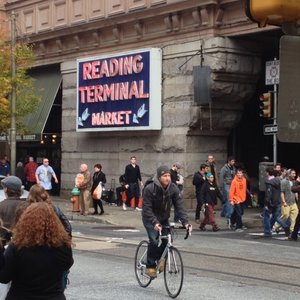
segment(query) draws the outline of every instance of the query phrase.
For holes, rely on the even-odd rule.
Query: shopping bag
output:
[[[92,194],[93,199],[100,200],[101,200],[103,189],[102,182],[99,182],[99,183],[93,192],[93,196]]]

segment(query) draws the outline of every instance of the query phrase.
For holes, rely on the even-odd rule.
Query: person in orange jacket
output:
[[[236,232],[243,232],[243,228],[242,217],[244,211],[243,204],[246,200],[247,188],[247,183],[242,170],[238,169],[236,174],[233,180],[232,181],[229,192],[229,200],[231,204],[234,208],[233,212],[231,216],[231,224],[236,224],[235,229]]]

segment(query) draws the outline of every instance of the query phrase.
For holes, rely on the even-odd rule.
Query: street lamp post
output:
[[[15,56],[16,44],[16,30],[15,13],[16,12],[12,11],[11,16],[11,74],[12,80],[11,103],[11,117],[10,140],[10,151],[11,171],[11,175],[15,175],[16,157],[16,60]]]

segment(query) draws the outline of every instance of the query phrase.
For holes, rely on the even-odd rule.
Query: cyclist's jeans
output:
[[[143,219],[143,223],[147,232],[149,240],[148,250],[147,257],[147,268],[151,268],[156,267],[156,263],[160,258],[164,250],[168,240],[164,239],[162,241],[162,243],[160,247],[158,247],[158,242],[159,232],[155,231],[154,227],[150,221],[146,220]],[[167,229],[163,229],[162,231],[162,235],[168,234],[167,233]],[[161,224],[164,225],[169,225],[167,224]]]

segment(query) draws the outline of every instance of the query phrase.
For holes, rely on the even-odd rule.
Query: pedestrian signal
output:
[[[272,93],[270,92],[266,93],[264,93],[259,96],[260,103],[259,105],[260,111],[259,113],[260,117],[271,118],[271,113],[272,97]]]

